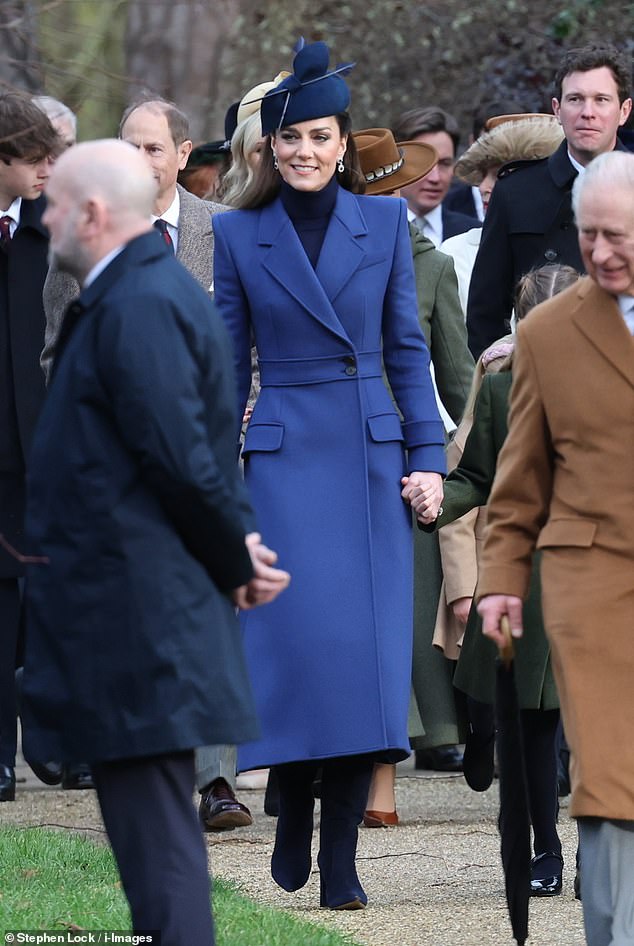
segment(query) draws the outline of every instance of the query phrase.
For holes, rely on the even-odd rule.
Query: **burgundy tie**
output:
[[[11,234],[10,227],[14,220],[9,216],[5,215],[0,218],[0,249],[5,252],[8,250],[11,240]]]
[[[165,220],[161,218],[157,218],[154,222],[154,226],[161,234],[163,239],[167,246],[169,246],[173,253],[174,249],[174,245]]]

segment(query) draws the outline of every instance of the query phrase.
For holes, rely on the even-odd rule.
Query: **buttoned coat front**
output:
[[[489,517],[478,584],[478,596],[499,593],[526,596],[534,545],[542,550],[542,605],[567,738],[571,747],[572,815],[634,820],[634,693],[634,342],[614,298],[587,277],[553,299],[539,306],[519,325],[514,361],[508,437],[502,449],[489,506]]]
[[[263,534],[292,574],[291,587],[279,600],[244,619],[245,645],[264,738],[240,749],[240,768],[393,749],[399,755],[408,752],[407,723],[412,647],[412,545],[410,512],[400,496],[400,478],[408,469],[444,472],[444,431],[435,404],[428,367],[429,357],[418,321],[411,252],[404,201],[358,196],[340,188],[315,271],[279,198],[260,210],[237,211],[214,218],[216,239],[215,288],[217,305],[233,336],[242,408],[247,399],[251,376],[250,347],[254,336],[263,386],[244,440],[245,474]],[[397,413],[382,376],[383,363],[402,417]]]

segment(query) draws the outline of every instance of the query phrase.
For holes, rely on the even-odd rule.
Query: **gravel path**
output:
[[[367,910],[347,914],[320,910],[318,875],[315,870],[304,890],[288,895],[273,883],[268,869],[276,821],[263,814],[263,791],[242,792],[239,797],[253,810],[254,826],[220,835],[207,835],[211,864],[215,875],[237,882],[244,892],[259,902],[287,909],[302,917],[347,932],[354,942],[366,946],[477,946],[513,943],[505,904],[496,825],[497,785],[484,794],[471,793],[461,776],[414,772],[411,762],[400,764],[397,794],[401,825],[393,829],[360,829],[359,873],[370,900]],[[41,786],[23,766],[17,774],[27,780],[19,784],[16,802],[0,805],[3,823],[51,825],[83,830],[100,839],[104,836],[93,792],[65,792]],[[564,802],[559,824],[565,856],[564,892],[560,897],[530,901],[529,946],[584,946],[581,905],[573,898],[572,886],[577,831]]]

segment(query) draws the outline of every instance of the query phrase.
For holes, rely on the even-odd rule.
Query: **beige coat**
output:
[[[477,580],[479,555],[482,545],[487,518],[486,507],[477,507],[438,531],[443,577],[432,644],[451,660],[458,660],[466,626],[461,624],[453,613],[451,605],[461,597],[474,597]],[[449,472],[459,465],[467,438],[472,427],[475,400],[485,374],[498,372],[506,360],[514,340],[513,335],[507,335],[497,341],[482,354],[477,362],[464,416],[457,428],[447,449],[447,464]]]
[[[572,815],[634,820],[634,444],[634,341],[614,299],[587,277],[568,290],[536,308],[519,327],[514,366],[509,435],[500,456],[496,481],[492,493],[477,595],[500,593],[526,596],[533,546],[543,549],[542,570],[543,609],[567,736],[572,750]]]

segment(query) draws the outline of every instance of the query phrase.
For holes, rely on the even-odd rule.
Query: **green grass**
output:
[[[7,929],[59,930],[80,928],[90,930],[124,930],[130,928],[129,912],[110,849],[74,834],[34,828],[24,828],[0,827],[0,933]],[[214,912],[218,946],[354,946],[349,938],[306,921],[299,920],[287,913],[255,904],[229,884],[214,880]]]

